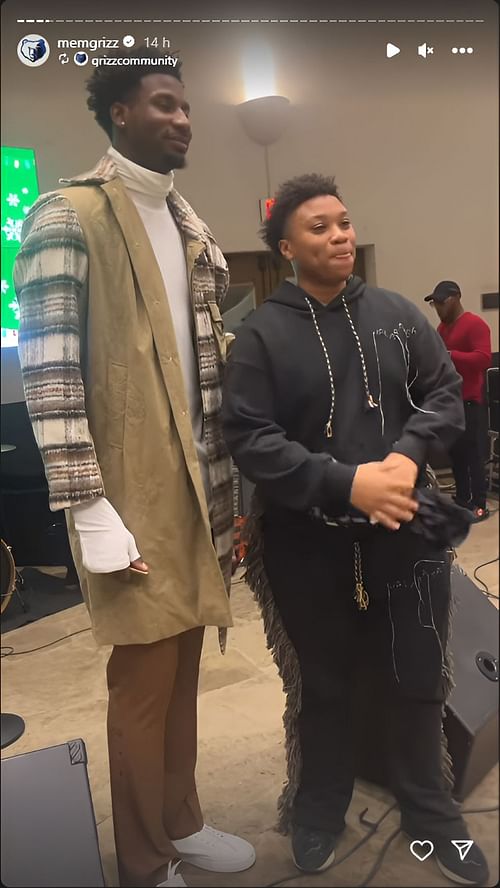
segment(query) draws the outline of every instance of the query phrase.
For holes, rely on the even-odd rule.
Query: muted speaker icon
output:
[[[435,48],[424,43],[419,45],[417,51],[419,56],[425,58],[429,55],[433,54]]]

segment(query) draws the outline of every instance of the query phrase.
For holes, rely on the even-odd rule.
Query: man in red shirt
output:
[[[460,288],[454,281],[441,281],[424,301],[433,304],[441,321],[438,330],[463,381],[463,394],[466,430],[450,451],[456,488],[456,500],[458,504],[472,509],[476,522],[490,517],[486,502],[487,488],[481,438],[481,424],[485,372],[491,365],[491,339],[490,328],[478,315],[465,311],[462,305]]]

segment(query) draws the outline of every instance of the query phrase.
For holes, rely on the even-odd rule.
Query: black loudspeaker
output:
[[[75,570],[69,544],[64,511],[52,512],[49,507],[49,498],[43,463],[34,437],[25,401],[21,403],[1,404],[2,443],[13,447],[2,454],[0,473],[0,535],[12,549],[12,553],[17,566],[68,566],[72,582],[76,582]]]
[[[499,391],[499,367],[492,367],[487,370],[487,391],[488,413],[488,426],[489,430],[499,433],[499,402],[500,398]]]
[[[100,888],[105,885],[99,852],[96,826],[87,773],[87,760],[85,746],[82,740],[78,739],[61,745],[3,759],[1,763],[1,884],[13,888],[26,888],[70,886],[74,888]]]
[[[444,728],[452,761],[454,781],[453,795],[461,802],[498,762],[498,685],[499,673],[498,612],[485,595],[455,564],[451,570],[452,593],[455,611],[452,623],[452,633],[449,645],[453,661],[453,677],[455,686],[447,702]],[[370,684],[370,676],[365,676],[364,685],[357,688],[354,719],[355,727],[356,772],[359,777],[385,787],[389,785],[388,770],[382,733],[379,729],[381,717],[377,704],[377,693]]]
[[[499,666],[498,611],[481,590],[455,566],[452,570],[452,591],[455,603],[455,612],[452,624],[451,649],[453,660],[453,674],[455,686],[447,703],[444,727],[448,742],[448,748],[453,761],[454,785],[454,795],[460,800],[464,799],[498,761],[498,710]]]

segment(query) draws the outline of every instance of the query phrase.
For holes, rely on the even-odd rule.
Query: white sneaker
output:
[[[187,888],[186,884],[180,873],[177,873],[177,869],[180,864],[180,861],[174,865],[169,862],[167,873],[167,879],[159,884],[157,888],[180,888]]]
[[[234,873],[248,869],[254,864],[256,857],[253,846],[245,840],[233,835],[215,830],[209,826],[204,825],[201,831],[180,840],[172,841],[174,847],[182,860],[207,871],[223,873],[228,872]]]

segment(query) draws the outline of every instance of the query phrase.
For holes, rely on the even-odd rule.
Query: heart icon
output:
[[[428,840],[422,841],[414,840],[410,845],[410,851],[418,860],[422,862],[428,858],[432,854],[434,850],[434,846],[432,842]]]

